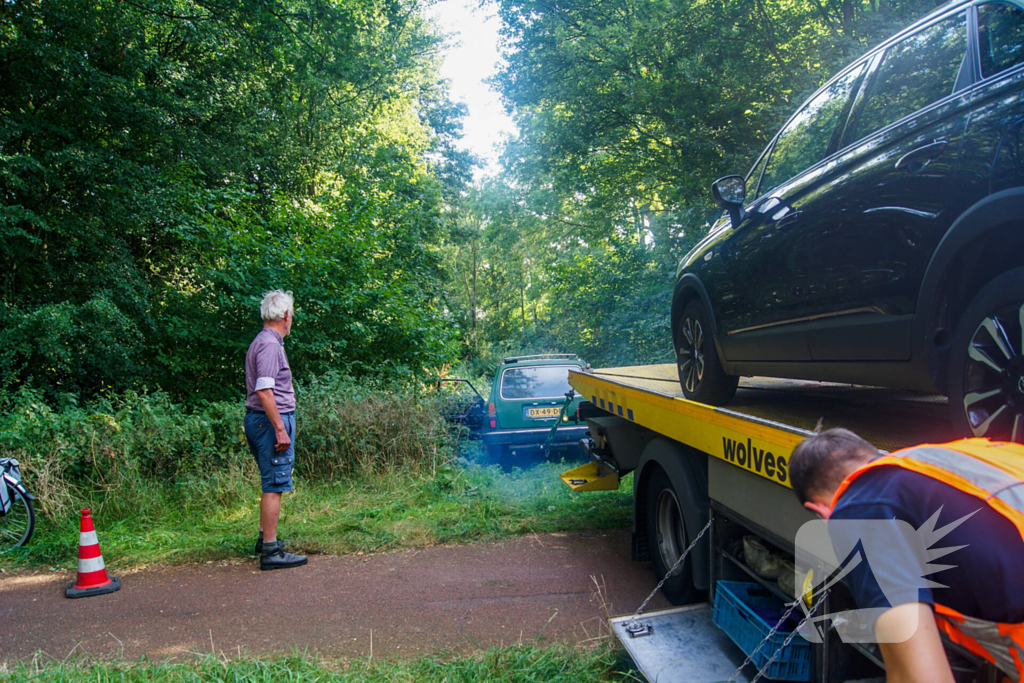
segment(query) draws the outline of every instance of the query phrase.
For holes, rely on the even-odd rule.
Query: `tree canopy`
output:
[[[209,398],[235,394],[241,387],[241,355],[257,329],[260,292],[277,287],[294,290],[297,302],[292,362],[313,374],[340,362],[371,365],[385,360],[414,367],[451,359],[456,351],[440,297],[445,279],[440,248],[453,202],[469,179],[471,158],[454,148],[464,110],[451,102],[437,72],[441,40],[414,0],[6,0],[0,4],[0,317],[7,341],[0,350],[0,388],[32,381],[56,392],[84,393],[148,385]]]
[[[357,373],[389,364],[418,369],[517,350],[576,351],[596,364],[671,360],[669,309],[675,266],[716,215],[706,191],[715,176],[744,172],[785,119],[812,90],[851,58],[931,8],[921,0],[485,0],[500,15],[506,63],[494,80],[520,131],[505,147],[500,175],[472,183],[473,158],[458,145],[465,106],[452,102],[438,69],[444,39],[414,0],[0,0],[0,320],[7,341],[0,349],[0,392],[31,383],[58,397],[158,386],[179,398],[212,399],[241,392],[242,356],[259,323],[256,306],[263,291],[278,287],[295,292],[297,324],[288,351],[301,376],[340,366]]]
[[[534,336],[524,329],[521,340],[583,354],[594,363],[671,361],[670,302],[676,263],[704,233],[718,211],[711,205],[708,189],[715,177],[746,171],[780,126],[816,87],[860,53],[932,8],[932,2],[912,0],[494,0],[502,22],[506,62],[495,81],[520,132],[505,148],[503,175],[495,185],[507,198],[504,204],[475,218],[482,225],[516,225],[515,260],[527,267],[519,277],[537,315]],[[506,316],[499,306],[477,313],[480,320]],[[491,325],[495,337],[508,336],[507,325]]]

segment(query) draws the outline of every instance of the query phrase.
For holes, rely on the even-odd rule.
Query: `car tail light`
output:
[[[491,401],[488,405],[488,413],[490,417],[490,428],[496,428],[496,405]]]

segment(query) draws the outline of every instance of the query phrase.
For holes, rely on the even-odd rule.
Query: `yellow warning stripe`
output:
[[[810,432],[721,408],[717,408],[614,381],[609,375],[598,376],[584,372],[569,371],[569,381],[572,387],[587,400],[610,413],[632,421],[656,432],[789,488],[788,464],[792,451]]]

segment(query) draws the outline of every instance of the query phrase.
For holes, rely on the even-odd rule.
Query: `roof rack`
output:
[[[503,363],[514,363],[525,360],[558,359],[579,359],[578,355],[574,353],[551,353],[547,354],[539,354],[515,357],[506,357],[503,361]]]

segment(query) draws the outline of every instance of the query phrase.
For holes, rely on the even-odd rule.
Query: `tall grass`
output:
[[[330,480],[340,476],[381,474],[399,469],[432,471],[451,460],[450,431],[441,416],[443,395],[411,385],[365,380],[360,383],[335,375],[316,380],[306,385],[298,418],[303,429],[302,457],[297,460],[300,473],[317,480]]]
[[[42,660],[18,664],[6,669],[0,668],[0,681],[30,681],[37,683],[181,683],[199,681],[230,681],[234,683],[283,683],[303,681],[329,683],[559,683],[640,681],[618,650],[608,645],[587,649],[555,644],[545,648],[523,645],[492,649],[473,655],[456,657],[430,656],[412,660],[384,660],[360,659],[333,662],[305,656],[277,657],[263,660],[240,657],[229,659],[209,655],[199,656],[193,663],[133,664],[122,662],[83,662],[67,663]]]
[[[78,507],[91,507],[111,522],[157,514],[169,508],[210,509],[221,507],[250,492],[257,476],[246,444],[242,425],[244,409],[240,402],[214,402],[187,409],[172,402],[166,394],[127,393],[80,406],[73,405],[57,410],[47,404],[38,393],[25,389],[8,398],[4,419],[0,423],[0,455],[19,459],[29,489],[36,495],[41,513],[52,521],[68,517]],[[312,482],[329,482],[341,477],[380,475],[399,469],[408,472],[433,471],[451,460],[450,434],[440,415],[440,397],[411,385],[366,380],[361,383],[341,375],[330,375],[298,389],[296,475]]]
[[[510,473],[475,464],[480,442],[458,442],[441,417],[444,398],[433,390],[332,376],[299,388],[296,491],[284,498],[280,531],[291,547],[303,552],[339,554],[503,539],[529,533],[624,527],[631,520],[631,488],[628,476],[618,491],[573,495],[556,476],[568,465],[553,463]],[[38,497],[42,514],[31,543],[0,556],[0,566],[73,568],[77,552],[77,508],[93,508],[108,565],[115,568],[152,564],[236,559],[251,554],[258,521],[259,479],[242,433],[242,405],[211,402],[187,411],[161,395],[126,395],[85,405],[53,409],[26,390],[11,399],[5,419],[0,421],[0,453],[22,459],[25,483]]]

